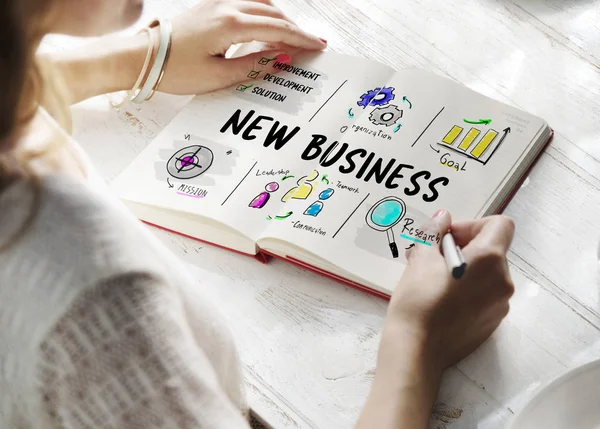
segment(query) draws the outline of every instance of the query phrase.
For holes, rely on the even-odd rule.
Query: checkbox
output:
[[[258,71],[253,70],[246,76],[249,78],[256,79],[261,71],[260,70]]]
[[[253,86],[254,85],[243,85],[241,84],[237,86],[236,90],[242,92],[243,92],[249,88]]]
[[[258,63],[261,65],[266,65],[271,61],[275,59],[276,58],[271,58],[263,57]]]

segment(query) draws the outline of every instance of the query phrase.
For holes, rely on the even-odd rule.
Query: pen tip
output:
[[[466,268],[466,263],[462,263],[461,265],[453,268],[452,270],[452,274],[453,278],[458,279],[459,279],[464,275]]]

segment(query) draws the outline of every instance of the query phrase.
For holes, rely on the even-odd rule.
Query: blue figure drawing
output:
[[[324,190],[319,194],[319,200],[314,202],[307,208],[303,214],[306,215],[316,217],[322,210],[324,205],[322,201],[329,199],[333,195],[334,191],[332,188],[328,188]]]

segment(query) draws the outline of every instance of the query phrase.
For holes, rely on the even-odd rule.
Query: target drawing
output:
[[[206,172],[212,164],[214,159],[213,153],[208,147],[199,145],[192,145],[181,149],[174,153],[168,161],[166,165],[167,172],[173,177],[177,179],[190,179],[198,176]]]

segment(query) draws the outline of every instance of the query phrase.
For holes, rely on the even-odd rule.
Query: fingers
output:
[[[439,234],[440,239],[450,228],[451,222],[451,216],[449,212],[445,210],[440,210],[429,220],[425,224],[420,227],[420,229],[428,234]],[[430,246],[422,244],[417,244],[405,252],[406,257],[409,261],[413,258],[418,257],[422,254],[428,252],[433,252],[440,253],[440,246],[435,242]]]
[[[451,231],[456,244],[461,248],[466,246],[481,230],[489,218],[484,218],[471,221],[466,221],[454,223],[451,227]]]
[[[240,12],[250,15],[254,15],[282,19],[289,22],[293,24],[293,21],[288,17],[278,8],[274,6],[269,2],[265,0],[266,1],[246,1],[240,2],[237,8]]]
[[[212,58],[215,61],[214,68],[218,73],[220,86],[224,87],[238,83],[247,81],[252,84],[252,79],[262,79],[266,72],[264,69],[277,62],[285,64],[290,64],[291,60],[291,56],[286,52],[279,50],[272,51],[263,51],[246,55],[241,57],[227,59],[221,58]],[[264,65],[260,63],[263,58],[267,58],[269,61],[269,66]],[[275,74],[279,70],[273,70],[268,73]],[[292,54],[298,50],[291,50]],[[254,76],[250,73],[256,73]]]
[[[483,249],[497,250],[503,254],[507,252],[512,242],[514,234],[514,222],[509,218],[505,216],[489,216],[481,219],[453,224],[451,228],[453,236],[457,245],[463,248],[463,253],[467,259],[475,253],[479,252]]]
[[[327,44],[317,37],[302,30],[294,24],[283,19],[267,16],[263,16],[244,14],[239,14],[233,23],[236,28],[233,44],[257,41],[272,43],[282,43],[296,47],[309,50],[323,50]]]

